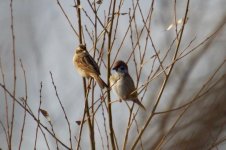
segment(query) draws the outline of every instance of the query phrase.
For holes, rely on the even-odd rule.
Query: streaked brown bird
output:
[[[146,109],[145,108],[140,101],[139,102],[138,96],[133,80],[129,74],[128,69],[128,67],[126,63],[120,60],[114,64],[113,69],[114,71],[115,69],[116,73],[110,76],[110,81],[111,87],[112,87],[114,91],[121,100],[130,100],[137,104],[144,109]]]
[[[100,73],[99,68],[97,64],[93,58],[90,55],[87,50],[85,45],[81,44],[76,48],[75,53],[73,58],[73,62],[77,70],[82,77],[90,78],[88,77],[95,78],[93,79],[97,82],[101,89],[102,89],[108,86],[107,85],[100,77]]]

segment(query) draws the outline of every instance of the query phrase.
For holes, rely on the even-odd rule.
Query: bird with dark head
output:
[[[133,80],[130,75],[128,69],[128,67],[126,63],[120,60],[114,64],[113,69],[114,71],[115,69],[116,73],[110,76],[110,84],[113,90],[121,100],[132,101],[137,104],[144,109],[146,109],[145,108],[139,100],[138,97],[137,91],[134,84]]]

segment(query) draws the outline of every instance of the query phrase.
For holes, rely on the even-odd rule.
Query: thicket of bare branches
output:
[[[9,1],[11,45],[9,51],[10,59],[6,59],[4,51],[0,44],[0,67],[1,73],[0,88],[1,104],[0,133],[2,141],[0,147],[4,149],[24,149],[27,143],[23,140],[28,129],[34,133],[30,138],[34,149],[40,149],[40,147],[47,149],[103,149],[168,149],[178,150],[187,149],[224,149],[226,145],[226,70],[226,38],[225,29],[226,17],[224,9],[216,15],[208,16],[207,9],[223,9],[225,4],[223,0],[218,2],[192,1],[188,0],[182,1],[142,1],[136,0],[128,1],[118,0],[106,1],[102,0],[90,1],[84,1],[76,0],[72,1],[74,7],[69,7],[59,0],[54,1],[59,13],[63,18],[75,39],[75,45],[86,44],[89,52],[99,65],[102,77],[109,86],[109,78],[112,73],[112,66],[118,60],[122,59],[128,64],[131,76],[135,81],[139,98],[146,107],[146,112],[130,102],[115,102],[116,98],[111,89],[101,90],[93,79],[77,78],[83,81],[83,87],[76,83],[70,83],[76,86],[78,93],[84,93],[82,99],[73,96],[73,100],[79,101],[74,109],[74,113],[79,113],[77,109],[82,108],[78,119],[68,114],[68,105],[66,105],[66,98],[60,95],[67,85],[59,85],[55,79],[56,74],[50,71],[48,76],[51,83],[52,92],[47,94],[53,94],[55,99],[45,99],[45,84],[40,80],[39,91],[35,91],[39,96],[39,100],[31,102],[38,106],[34,108],[30,102],[32,97],[30,93],[32,89],[28,84],[29,80],[35,80],[27,76],[27,71],[32,68],[27,68],[22,59],[18,59],[16,41],[20,38],[17,34],[14,11],[16,8],[14,0]],[[56,104],[58,111],[63,117],[59,118],[50,116],[52,110],[45,106],[46,101]],[[60,129],[56,125],[56,120],[60,120],[63,125]],[[7,64],[11,64],[11,72],[5,72]],[[62,66],[60,60],[56,66],[68,69],[68,66]],[[16,92],[22,88],[24,92],[23,97]],[[72,9],[75,13],[74,17],[69,13]],[[17,120],[18,116],[23,119]],[[66,136],[59,133],[64,132]],[[72,60],[73,53],[70,54]]]

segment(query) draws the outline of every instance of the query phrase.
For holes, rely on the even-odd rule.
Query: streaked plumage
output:
[[[76,50],[73,58],[73,62],[80,75],[83,77],[87,77],[87,78],[91,77],[95,79],[95,80],[99,85],[102,89],[106,87],[107,87],[107,85],[100,77],[100,73],[99,68],[96,62],[95,61],[86,50],[86,46],[81,44]]]
[[[128,72],[128,68],[126,64],[122,61],[117,61],[114,65],[113,70],[116,70],[116,73],[110,76],[110,83],[112,88],[119,98],[123,100],[130,100],[142,107],[144,110],[145,108],[140,101],[139,102],[138,96],[133,80],[129,74]]]

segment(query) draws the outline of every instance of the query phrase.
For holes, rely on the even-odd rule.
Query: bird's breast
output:
[[[110,80],[111,86],[113,90],[118,96],[120,99],[126,99],[127,94],[126,90],[127,88],[127,84],[123,78],[124,77],[115,76],[111,76]]]
[[[83,77],[89,77],[89,73],[88,75],[87,72],[82,69],[78,64],[77,59],[78,59],[78,55],[76,53],[73,58],[73,62],[75,67],[80,75]]]

